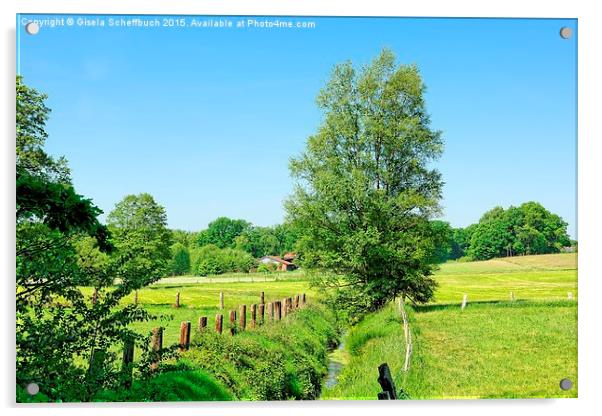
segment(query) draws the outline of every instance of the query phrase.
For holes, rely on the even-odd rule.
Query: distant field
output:
[[[567,299],[567,293],[572,292],[574,297],[577,297],[577,266],[575,253],[558,254],[531,256],[524,256],[478,262],[467,262],[463,263],[451,262],[442,264],[439,271],[435,275],[436,279],[440,286],[436,292],[435,297],[435,303],[460,303],[464,294],[468,295],[469,300],[510,300],[510,292],[514,292],[515,299],[531,300],[542,299]]]

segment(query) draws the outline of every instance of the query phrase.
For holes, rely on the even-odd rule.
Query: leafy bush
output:
[[[222,249],[214,245],[209,244],[192,251],[192,273],[199,276],[205,276],[213,274],[220,274],[230,272],[247,272],[254,266],[254,260],[251,255],[242,250],[227,248]]]
[[[228,388],[237,399],[246,400],[275,400],[298,399],[308,400],[317,398],[320,392],[321,381],[327,372],[327,353],[329,348],[335,344],[337,337],[337,331],[334,316],[323,307],[309,306],[293,313],[277,324],[267,324],[252,330],[242,332],[233,337],[216,334],[212,331],[197,332],[193,339],[191,348],[182,358],[183,362],[192,367],[202,369],[213,375],[216,380]]]

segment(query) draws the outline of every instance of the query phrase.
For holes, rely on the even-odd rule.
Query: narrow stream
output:
[[[343,352],[344,350],[344,342],[342,341],[335,350],[329,353],[328,358],[328,372],[324,386],[326,388],[330,388],[336,385],[338,381],[338,376],[344,367],[345,365]]]

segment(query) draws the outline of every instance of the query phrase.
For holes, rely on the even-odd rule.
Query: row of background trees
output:
[[[178,230],[172,230],[171,259],[169,265],[169,275],[190,275],[205,276],[211,274],[219,274],[229,272],[248,272],[256,266],[255,259],[268,255],[282,255],[293,250],[299,234],[290,224],[281,224],[271,227],[254,226],[250,222],[240,219],[232,219],[225,217],[220,217],[208,224],[207,229],[197,232]]]
[[[464,228],[452,228],[449,223],[442,221],[432,221],[432,226],[437,230],[436,234],[439,238],[434,254],[434,261],[439,262],[458,259],[462,261],[485,260],[497,257],[557,253],[569,246],[576,247],[576,241],[572,241],[567,232],[567,223],[559,216],[549,211],[539,203],[531,201],[517,206],[511,206],[506,209],[498,206],[484,213],[478,222]]]

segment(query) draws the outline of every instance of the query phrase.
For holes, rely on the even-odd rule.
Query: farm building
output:
[[[264,264],[274,264],[277,266],[277,270],[282,271],[291,271],[297,269],[296,265],[292,263],[294,256],[292,258],[289,256],[284,258],[289,258],[291,261],[285,259],[277,256],[265,256],[259,259],[259,263]],[[286,253],[289,254],[295,254],[293,253]]]

